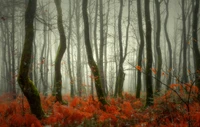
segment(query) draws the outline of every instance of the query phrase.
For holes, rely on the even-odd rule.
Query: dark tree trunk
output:
[[[101,79],[102,86],[104,94],[106,94],[106,90],[105,89],[106,87],[104,83],[104,75],[103,64],[104,60],[103,62],[103,57],[104,53],[103,55],[104,47],[104,24],[103,20],[104,22],[103,15],[103,0],[99,0],[100,8],[99,6],[100,21],[100,44],[99,48],[100,46],[99,53],[99,58],[98,62],[100,75]]]
[[[62,97],[62,83],[61,66],[61,61],[63,57],[64,53],[66,49],[66,39],[65,32],[63,27],[62,14],[61,4],[61,0],[54,0],[56,6],[57,12],[57,21],[58,29],[60,37],[60,43],[57,51],[55,63],[55,72],[54,87],[54,91],[53,95],[57,96],[56,97],[56,100],[60,102],[60,103],[66,103],[64,102],[63,102]]]
[[[120,56],[119,65],[116,79],[115,92],[115,97],[120,96],[118,97],[122,97],[122,91],[124,79],[125,75],[123,67],[123,52],[122,37],[121,23],[123,8],[123,0],[120,0],[120,9],[118,19],[118,26],[119,42],[119,46],[120,52],[119,50]]]
[[[93,57],[92,50],[90,42],[89,31],[89,25],[88,21],[87,6],[88,0],[83,0],[82,3],[82,11],[83,15],[84,27],[85,43],[87,53],[88,63],[91,70],[94,76],[96,90],[99,101],[104,105],[107,104],[107,101],[106,101],[104,93],[102,87],[99,73],[97,64],[95,62]]]
[[[29,0],[29,1],[25,14],[25,41],[23,50],[22,55],[21,61],[20,68],[18,76],[18,82],[21,89],[28,101],[31,109],[31,112],[36,115],[37,118],[40,119],[45,116],[41,105],[40,98],[38,91],[33,83],[29,78],[28,75],[29,75],[29,71],[32,55],[32,48],[34,35],[33,26],[33,22],[35,15],[36,10],[37,0]]]
[[[137,0],[137,9],[138,23],[139,31],[140,39],[140,43],[138,57],[138,67],[139,65],[142,69],[142,57],[144,46],[144,37],[143,30],[142,19],[141,4],[141,0]],[[136,98],[140,98],[141,86],[142,85],[141,78],[142,78],[141,76],[141,72],[139,69],[137,72],[137,83],[136,94]]]
[[[152,31],[151,25],[150,12],[149,6],[150,4],[150,0],[145,0],[145,15],[146,31],[146,60],[147,58],[146,65],[146,106],[150,106],[153,105],[153,97],[152,80],[152,71],[151,71],[153,59],[152,58],[152,49],[151,45],[152,41],[151,35]]]
[[[159,0],[155,0],[156,10],[156,17],[157,23],[156,38],[156,44],[157,60],[157,69],[156,78],[159,80],[156,80],[156,86],[155,91],[158,95],[160,93],[161,87],[160,81],[161,77],[161,73],[162,61],[162,56],[160,46],[160,39],[161,25],[160,10],[160,4]]]
[[[182,76],[182,80],[184,83],[188,82],[187,71],[187,63],[186,59],[187,55],[187,47],[186,32],[186,18],[185,14],[186,16],[185,11],[185,2],[187,1],[183,0],[182,1],[182,20],[183,34],[183,68],[182,66],[183,71]]]
[[[195,76],[196,85],[200,91],[200,72],[199,74],[200,68],[200,54],[198,46],[198,21],[199,5],[199,0],[195,0],[193,1],[195,4],[193,14],[193,19],[192,32],[193,30],[192,34],[193,48],[194,63],[195,69],[195,73],[196,71]],[[198,97],[200,100],[200,93]]]
[[[166,15],[164,23],[164,30],[168,46],[169,56],[169,66],[168,70],[169,74],[167,82],[167,85],[170,85],[171,84],[172,76],[172,72],[171,74],[172,68],[172,50],[171,46],[172,48],[168,33],[167,28],[168,19],[169,15],[169,9],[168,4],[169,6],[169,0],[165,0],[166,11]]]

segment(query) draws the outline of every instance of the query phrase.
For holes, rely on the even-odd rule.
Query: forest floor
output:
[[[179,92],[176,93],[171,90],[168,91],[163,95],[159,97],[154,97],[154,105],[149,107],[144,107],[146,101],[141,99],[137,99],[132,95],[124,92],[124,99],[107,97],[109,104],[103,107],[97,100],[92,98],[92,96],[86,97],[76,97],[72,98],[68,95],[63,96],[63,99],[68,101],[68,105],[62,105],[56,102],[54,97],[50,96],[45,97],[41,95],[42,106],[44,110],[48,117],[39,121],[33,114],[31,114],[29,105],[24,97],[20,96],[14,100],[10,100],[11,96],[10,94],[5,94],[0,96],[0,127],[43,127],[41,126],[50,127],[58,127],[62,126],[67,127],[189,127],[187,126],[196,127],[200,127],[200,103],[196,98],[195,92],[191,89],[189,93],[187,92],[181,92],[179,88]]]

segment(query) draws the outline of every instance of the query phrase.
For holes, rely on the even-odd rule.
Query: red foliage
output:
[[[1,95],[5,98],[9,98],[9,101],[7,100],[4,101],[0,100],[0,127],[7,127],[11,126],[14,127],[23,126],[36,127],[40,127],[44,125],[57,126],[64,126],[68,125],[73,126],[77,126],[83,123],[83,126],[87,126],[87,121],[94,121],[88,123],[90,124],[95,122],[94,126],[98,126],[98,124],[104,126],[134,126],[138,127],[151,126],[172,127],[174,126],[181,127],[188,126],[188,122],[192,126],[200,126],[200,103],[195,100],[195,96],[198,91],[197,88],[189,84],[179,85],[181,84],[173,84],[170,86],[171,90],[167,91],[163,96],[155,98],[154,105],[145,109],[143,106],[142,100],[138,99],[131,95],[126,93],[123,94],[124,98],[107,98],[109,105],[105,105],[102,111],[102,106],[95,97],[95,101],[91,96],[87,97],[80,98],[80,97],[71,98],[67,96],[62,97],[67,100],[69,105],[63,105],[55,101],[55,97],[50,96],[46,97],[41,95],[42,106],[44,110],[48,117],[42,120],[38,120],[35,116],[31,114],[29,105],[25,98],[19,97],[15,100],[10,100],[10,98],[5,95]],[[191,100],[187,105],[179,98],[177,96],[172,90],[176,90],[183,97],[187,97],[187,96],[187,92],[191,91]],[[188,111],[188,105],[190,110]],[[187,98],[182,99],[187,100]]]

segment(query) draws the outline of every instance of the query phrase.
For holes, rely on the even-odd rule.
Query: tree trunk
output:
[[[115,92],[115,97],[120,96],[118,97],[122,97],[122,91],[124,79],[125,75],[123,67],[123,52],[122,37],[121,23],[123,8],[123,0],[120,0],[120,9],[118,19],[118,28],[119,40],[119,44],[120,52],[119,50],[120,56],[119,65],[116,79]]]
[[[68,39],[68,45],[67,49],[68,61],[68,66],[70,81],[70,85],[71,89],[70,93],[71,97],[74,97],[74,80],[72,76],[71,69],[71,67],[70,58],[71,60],[70,55],[70,51],[71,39],[72,25],[72,20],[73,16],[71,6],[72,6],[71,1],[72,0],[69,0],[69,16],[68,14],[69,20],[69,24]]]
[[[200,91],[200,75],[199,70],[200,72],[200,54],[198,46],[198,21],[199,5],[199,0],[194,0],[196,1],[192,1],[196,3],[195,4],[193,12],[193,17],[192,32],[193,30],[192,34],[193,48],[194,63],[195,71],[195,73],[196,71],[195,76],[196,85]],[[200,93],[198,96],[198,99],[200,99]]]
[[[18,76],[18,82],[21,89],[28,101],[31,109],[31,112],[36,115],[37,118],[40,119],[45,116],[41,105],[40,98],[38,91],[33,83],[29,78],[28,76],[29,72],[30,64],[32,56],[32,48],[34,35],[33,26],[33,22],[36,10],[36,8],[37,0],[29,0],[29,1],[25,14],[25,41],[23,50],[22,55],[21,61],[20,68]]]
[[[99,57],[98,61],[99,69],[101,80],[103,90],[104,94],[106,93],[105,90],[104,76],[103,63],[104,62],[103,59],[104,43],[104,24],[103,19],[104,21],[103,16],[103,0],[99,0],[100,8],[99,6],[100,21],[100,44],[99,48],[100,46],[99,53]]]
[[[157,69],[156,78],[159,80],[156,80],[156,86],[155,91],[158,95],[160,93],[161,87],[160,81],[161,77],[161,73],[162,61],[162,56],[160,46],[160,38],[161,26],[160,11],[160,2],[157,0],[155,0],[156,10],[156,17],[157,23],[156,38],[156,50],[158,59],[157,60]]]
[[[61,4],[61,0],[54,0],[56,6],[57,12],[57,21],[58,29],[60,37],[60,43],[57,51],[55,63],[55,73],[54,86],[54,90],[55,90],[53,94],[54,95],[56,96],[56,100],[60,102],[60,103],[66,103],[64,102],[63,102],[62,97],[62,83],[61,66],[61,61],[63,56],[66,49],[66,39],[65,32],[63,27],[62,14]]]
[[[88,21],[87,6],[88,0],[83,0],[82,3],[82,10],[84,23],[84,27],[85,43],[87,53],[88,63],[91,70],[94,76],[96,90],[98,98],[98,99],[103,105],[107,104],[107,102],[105,98],[105,95],[104,95],[102,87],[99,73],[97,64],[95,62],[93,57],[92,50],[90,42],[89,31],[89,25]]]
[[[81,40],[80,35],[80,1],[78,0],[76,0],[76,11],[75,9],[76,13],[76,28],[77,44],[77,72],[76,77],[77,75],[77,82],[78,94],[81,98],[82,94],[82,69],[81,64],[82,66],[81,60],[82,62],[81,57],[81,42],[80,38]]]
[[[166,15],[164,23],[164,30],[168,46],[169,56],[169,66],[168,70],[169,74],[167,82],[167,85],[170,85],[171,84],[172,76],[172,72],[171,74],[172,70],[172,50],[171,46],[172,48],[168,33],[167,28],[168,19],[169,15],[169,9],[168,4],[169,6],[169,0],[165,0],[166,11]],[[168,90],[168,87],[167,88]]]
[[[139,30],[140,40],[139,52],[138,57],[138,67],[139,65],[142,69],[142,57],[144,46],[144,37],[143,30],[142,19],[141,4],[141,0],[137,0],[137,7],[138,23]],[[136,94],[136,98],[140,98],[141,86],[142,85],[141,78],[142,78],[141,76],[141,72],[139,69],[137,72],[137,83]]]
[[[16,87],[15,72],[15,0],[11,1],[13,2],[12,5],[13,3],[12,12],[12,87],[13,85],[12,89],[13,97],[15,100],[16,96]]]
[[[152,40],[151,36],[152,30],[151,26],[150,11],[149,7],[150,3],[150,0],[145,0],[145,15],[146,31],[146,60],[147,58],[146,65],[146,106],[150,106],[153,105],[153,97],[152,80],[152,70],[151,72],[152,64],[152,51],[151,42],[152,44],[151,38]]]
[[[182,81],[183,83],[187,83],[188,82],[187,71],[187,63],[186,59],[187,55],[187,47],[186,32],[186,18],[185,14],[186,16],[185,11],[185,0],[182,0],[182,20],[183,34],[183,65],[182,69],[183,69],[182,77]]]

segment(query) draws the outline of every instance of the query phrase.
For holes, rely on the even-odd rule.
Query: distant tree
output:
[[[68,63],[68,68],[69,72],[70,82],[71,92],[70,90],[71,97],[74,97],[75,93],[74,92],[74,80],[72,74],[71,64],[70,59],[71,59],[70,54],[70,48],[71,42],[72,28],[72,21],[73,15],[72,8],[73,6],[71,0],[69,0],[69,12],[68,16],[69,20],[69,24],[68,39],[68,44],[67,49],[68,61],[67,59]]]
[[[96,90],[98,98],[98,99],[103,105],[107,104],[107,103],[103,90],[101,83],[100,76],[97,64],[96,63],[94,60],[91,46],[89,34],[89,26],[87,10],[87,6],[88,0],[82,0],[82,9],[84,25],[84,31],[85,41],[85,45],[87,53],[88,63],[90,68],[92,72],[94,77]]]
[[[18,82],[21,89],[23,93],[27,99],[29,103],[31,110],[32,113],[35,114],[38,119],[41,119],[45,115],[41,105],[40,97],[37,89],[33,83],[29,78],[29,71],[32,55],[32,48],[34,36],[33,23],[35,15],[36,10],[37,0],[29,0],[27,8],[25,14],[25,41],[21,59],[21,62],[18,77]]]
[[[152,49],[151,45],[152,41],[151,35],[152,31],[151,25],[150,12],[149,6],[150,4],[150,0],[145,0],[145,15],[146,31],[146,60],[147,58],[146,65],[146,106],[150,106],[153,105],[153,96],[152,79],[152,70],[151,72],[153,59],[152,56]]]
[[[80,9],[81,3],[80,5],[80,0],[76,0],[76,7],[75,11],[76,19],[76,30],[77,46],[77,69],[76,73],[77,81],[78,94],[81,98],[82,94],[82,66],[80,65],[82,65],[81,61],[82,63],[81,50],[81,41],[80,26]]]
[[[61,66],[61,61],[63,57],[64,53],[66,49],[66,38],[64,29],[63,24],[62,17],[61,0],[54,0],[56,6],[57,12],[57,24],[60,37],[60,43],[57,51],[55,63],[55,71],[54,88],[53,95],[57,96],[56,97],[56,100],[60,102],[61,103],[65,103],[62,99],[62,83]]]

